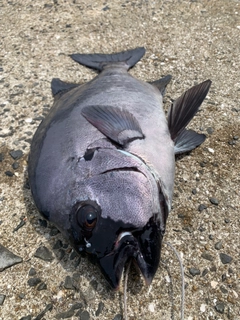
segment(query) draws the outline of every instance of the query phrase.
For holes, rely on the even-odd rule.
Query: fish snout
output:
[[[131,260],[133,260],[143,276],[146,284],[150,285],[159,265],[162,237],[156,225],[151,225],[147,230],[137,231],[136,233],[127,231],[120,233],[115,244],[113,251],[99,260],[99,264],[104,275],[110,285],[114,290],[118,290],[125,265]]]

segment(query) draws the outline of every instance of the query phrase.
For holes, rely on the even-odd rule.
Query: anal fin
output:
[[[172,78],[172,76],[171,75],[167,75],[160,79],[155,81],[150,82],[148,82],[152,85],[158,88],[160,92],[162,95],[163,97],[164,95],[166,90],[166,86],[168,85]]]
[[[108,106],[93,105],[83,108],[82,115],[94,126],[102,133],[109,138],[114,141],[123,146],[128,143],[136,139],[143,139],[144,137],[143,133],[139,124],[137,120],[131,113],[126,110],[116,107]]]

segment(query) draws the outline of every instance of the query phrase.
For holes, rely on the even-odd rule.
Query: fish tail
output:
[[[139,47],[134,49],[112,54],[71,54],[70,57],[75,61],[82,65],[95,69],[102,71],[106,65],[119,63],[124,64],[129,69],[135,65],[143,56],[145,53],[145,48],[143,47]]]

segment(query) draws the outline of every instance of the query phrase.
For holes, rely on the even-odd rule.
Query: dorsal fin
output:
[[[52,95],[55,96],[59,93],[67,92],[68,91],[78,86],[79,86],[79,84],[69,83],[63,81],[58,78],[53,78],[51,82],[51,85]]]
[[[75,61],[85,66],[102,71],[103,69],[106,65],[120,63],[126,66],[127,70],[128,69],[134,66],[142,57],[145,53],[145,48],[143,47],[138,47],[138,48],[113,54],[71,54],[70,57]]]

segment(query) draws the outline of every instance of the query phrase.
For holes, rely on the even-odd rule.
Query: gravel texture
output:
[[[212,88],[190,127],[199,132],[206,134],[207,138],[202,146],[190,153],[177,159],[173,209],[168,220],[165,241],[171,242],[181,255],[185,268],[186,293],[185,319],[240,320],[239,256],[240,204],[240,101],[240,0],[184,0],[153,1],[141,0],[132,1],[124,0],[103,1],[83,0],[8,1],[4,0],[0,2],[0,120],[0,244],[22,259],[18,264],[2,268],[0,275],[0,320],[37,319],[53,320],[70,314],[71,319],[122,319],[122,289],[117,293],[110,290],[99,269],[83,257],[79,258],[51,224],[43,222],[32,201],[26,174],[27,161],[32,135],[52,104],[50,81],[54,76],[65,81],[80,83],[91,80],[96,73],[73,62],[68,55],[74,53],[110,53],[140,46],[146,47],[146,56],[130,71],[134,76],[146,81],[152,81],[170,73],[173,78],[167,89],[165,100],[166,110],[172,100],[178,97],[188,88],[207,79],[212,79]],[[163,246],[161,265],[150,288],[146,288],[137,271],[132,268],[129,278],[128,291],[128,307],[129,319],[174,319],[179,319],[180,301],[180,273],[177,261],[168,247]],[[35,286],[29,286],[29,280],[34,278],[42,281]],[[31,268],[36,271],[36,275],[28,275]],[[198,270],[192,275],[188,270]],[[41,257],[36,257],[36,252],[40,253]]]

